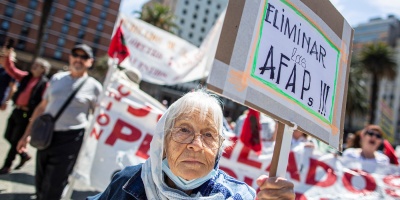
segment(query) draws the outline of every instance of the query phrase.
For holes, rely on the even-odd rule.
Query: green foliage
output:
[[[139,19],[140,19],[159,28],[172,33],[174,29],[178,28],[177,24],[174,23],[174,19],[175,17],[168,6],[165,6],[159,3],[155,3],[150,6],[147,6],[143,8],[142,12],[138,12],[140,16]]]
[[[386,78],[392,80],[396,77],[397,71],[396,73],[397,65],[394,57],[394,53],[393,49],[386,44],[382,42],[376,43],[371,43],[364,46],[360,53],[360,62],[364,70],[365,70],[370,74],[371,78],[371,88],[370,107],[369,122],[370,124],[375,123],[375,112],[377,104],[379,91],[379,84],[382,78]]]
[[[365,80],[367,75],[363,71],[363,69],[359,61],[355,56],[352,57],[349,75],[348,89],[346,107],[346,117],[349,125],[348,129],[352,130],[354,128],[352,120],[354,115],[367,115],[368,104],[367,91]]]

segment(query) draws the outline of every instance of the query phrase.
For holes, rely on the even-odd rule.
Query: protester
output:
[[[4,69],[10,76],[19,82],[18,88],[13,97],[15,107],[8,120],[5,132],[5,137],[11,145],[10,150],[9,150],[3,166],[0,170],[0,174],[5,174],[10,173],[13,160],[18,153],[21,157],[19,165],[14,168],[19,170],[31,157],[25,150],[17,153],[17,146],[18,142],[23,135],[34,110],[39,104],[41,102],[43,93],[46,89],[48,80],[46,76],[51,68],[50,63],[41,58],[37,58],[29,71],[23,71],[15,67],[13,60],[15,55],[12,48],[10,49],[3,49],[6,53],[7,56],[4,62]]]
[[[92,65],[94,60],[92,49],[88,46],[84,44],[78,44],[72,50],[69,59],[69,72],[60,72],[54,75],[50,81],[48,87],[40,104],[35,110],[32,116],[32,122],[43,113],[49,113],[55,115],[75,88],[87,79],[83,86],[74,97],[71,102],[56,122],[53,137],[50,146],[46,149],[37,151],[37,157],[35,179],[36,194],[38,200],[56,199],[60,199],[64,188],[67,183],[68,177],[72,170],[81,147],[85,128],[88,124],[88,113],[94,109],[96,104],[97,98],[102,90],[101,84],[93,78],[88,76],[88,70]],[[25,150],[30,140],[30,130],[32,123],[30,123],[24,135],[18,143],[18,150],[22,152]]]
[[[366,162],[371,162],[381,164],[389,164],[389,158],[385,155],[377,151],[378,148],[382,143],[383,132],[381,128],[377,125],[367,125],[360,133],[360,139],[361,148],[350,148],[346,149],[343,153],[343,157],[351,158]]]
[[[254,199],[256,195],[254,189],[244,183],[234,179],[218,168],[222,153],[228,142],[223,131],[223,114],[218,100],[213,96],[200,90],[185,95],[169,107],[157,124],[155,133],[151,142],[149,153],[150,157],[142,164],[127,167],[113,177],[112,181],[105,191],[88,199],[196,199]],[[257,195],[257,199],[294,199],[293,184],[281,178],[273,177],[269,178],[264,175],[257,180],[260,190]]]
[[[15,91],[15,80],[6,72],[4,68],[4,64],[6,56],[6,52],[4,52],[3,49],[0,53],[0,110],[5,110],[7,107],[7,105],[12,96]],[[15,59],[15,55],[11,57]],[[15,61],[15,60],[16,59],[12,60]]]

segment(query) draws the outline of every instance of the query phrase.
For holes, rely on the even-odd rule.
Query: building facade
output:
[[[93,0],[83,1],[69,0],[67,1],[54,1],[50,13],[47,23],[47,30],[43,38],[43,44],[40,50],[39,55],[49,60],[55,69],[61,69],[68,61],[70,50],[76,43],[85,43],[92,47],[96,58],[106,55],[114,25],[118,12],[120,0]],[[17,50],[17,59],[22,62],[31,63],[32,54],[36,51],[35,46],[41,17],[43,1],[35,0],[9,0],[0,2],[0,45],[4,45],[11,37],[15,42],[14,48]]]
[[[400,145],[400,115],[399,117],[400,109],[400,77],[398,74],[394,80],[383,79],[380,83],[379,89],[377,110],[375,112],[377,116],[374,123],[380,125],[384,131],[388,140],[393,144]],[[361,24],[355,28],[353,52],[356,56],[365,44],[373,42],[384,42],[394,49],[396,53],[397,71],[400,72],[400,20],[393,15],[389,15],[386,19],[376,18],[370,20],[369,22]],[[366,80],[367,86],[371,85],[370,81]],[[366,121],[364,120],[358,120],[359,122]],[[370,97],[369,93],[367,97]]]

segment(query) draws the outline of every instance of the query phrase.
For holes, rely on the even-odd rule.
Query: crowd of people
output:
[[[129,199],[133,197],[139,199],[228,199],[268,199],[272,198],[283,199],[294,199],[293,184],[283,178],[261,175],[257,181],[260,190],[256,191],[245,183],[234,179],[221,170],[218,163],[225,148],[228,144],[228,132],[233,132],[236,137],[246,141],[245,135],[250,136],[252,146],[260,146],[254,149],[257,153],[271,153],[274,147],[278,123],[271,118],[254,110],[247,110],[233,123],[229,124],[224,117],[218,98],[202,89],[188,93],[171,105],[158,122],[149,151],[150,157],[143,164],[127,167],[115,175],[105,191],[88,199]],[[88,122],[88,115],[95,109],[99,94],[102,92],[102,86],[98,81],[88,75],[88,70],[93,66],[94,58],[92,48],[84,44],[80,44],[71,49],[68,71],[55,73],[49,81],[47,77],[51,67],[50,62],[38,57],[28,71],[22,71],[15,66],[15,53],[13,49],[2,48],[0,59],[0,107],[3,111],[10,100],[14,102],[14,108],[8,120],[4,135],[11,146],[1,169],[0,174],[12,173],[12,164],[16,156],[20,155],[20,163],[13,169],[19,169],[32,158],[27,151],[33,121],[43,113],[56,114],[73,91],[82,84],[82,88],[76,93],[68,107],[56,121],[50,146],[45,149],[37,151],[35,177],[36,199],[60,199],[63,191],[68,182],[68,177],[72,171],[81,147]],[[391,145],[383,137],[383,130],[378,125],[369,125],[358,132],[347,136],[343,157],[384,164],[398,164],[398,160]],[[296,129],[293,134],[291,148],[320,148],[321,144]],[[131,74],[127,73],[130,79],[137,83],[141,79]]]

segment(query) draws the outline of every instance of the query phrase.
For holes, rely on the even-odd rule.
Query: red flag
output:
[[[391,144],[390,144],[385,138],[383,142],[384,146],[384,154],[388,156],[390,160],[390,163],[395,165],[399,165],[398,159],[396,155],[395,151]]]
[[[128,48],[127,47],[123,36],[122,25],[122,20],[116,31],[111,41],[108,51],[108,55],[113,58],[118,58],[118,64],[120,64],[125,58],[129,56],[130,53]]]
[[[260,114],[259,112],[252,109],[249,109],[249,111],[246,118],[243,123],[243,127],[240,135],[240,139],[244,144],[246,146],[250,148],[256,152],[257,154],[261,154],[262,147],[260,135],[261,128],[260,123]]]

